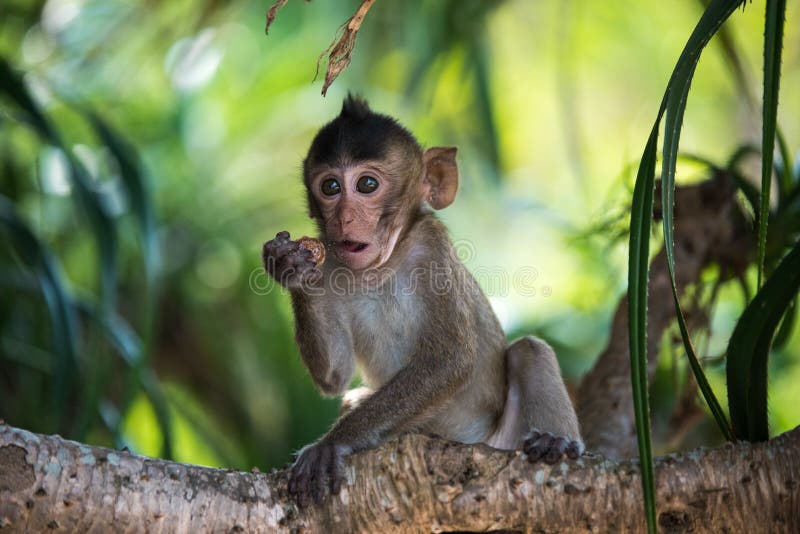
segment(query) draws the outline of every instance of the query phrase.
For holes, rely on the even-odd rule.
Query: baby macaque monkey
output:
[[[309,212],[329,253],[323,265],[316,265],[311,252],[282,232],[262,247],[265,270],[290,291],[295,318],[296,338],[303,360],[318,388],[326,395],[343,395],[343,415],[323,438],[301,450],[292,470],[288,491],[296,495],[301,506],[322,500],[328,490],[338,494],[344,475],[344,458],[353,452],[376,446],[390,437],[406,431],[426,432],[464,443],[482,442],[503,450],[523,449],[529,460],[554,463],[564,457],[577,458],[583,451],[577,418],[552,348],[536,337],[524,337],[509,345],[484,293],[456,255],[446,229],[428,208],[443,209],[453,202],[459,182],[455,148],[436,147],[423,150],[412,135],[391,117],[373,112],[364,100],[348,96],[339,115],[316,134],[303,165]],[[366,386],[344,393],[357,366]]]

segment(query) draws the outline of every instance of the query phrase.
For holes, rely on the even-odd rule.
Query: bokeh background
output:
[[[663,2],[567,0],[379,0],[367,15],[350,66],[322,98],[320,81],[313,82],[317,58],[358,5],[357,1],[289,1],[265,37],[263,20],[270,1],[2,0],[0,7],[0,54],[59,137],[48,141],[12,95],[14,84],[6,72],[0,102],[0,187],[6,221],[12,211],[29,233],[7,224],[0,232],[0,419],[20,427],[185,462],[243,469],[276,467],[290,460],[292,452],[321,435],[336,417],[339,402],[321,397],[314,389],[294,346],[289,296],[279,290],[265,291],[260,270],[260,245],[280,230],[311,235],[300,178],[300,163],[316,129],[336,115],[348,90],[364,95],[375,109],[395,116],[427,146],[458,145],[462,185],[455,205],[441,212],[469,267],[483,284],[510,337],[533,332],[555,345],[568,382],[574,387],[606,344],[611,315],[625,289],[628,213],[635,170],[671,70],[705,3],[694,0]],[[734,15],[699,63],[686,114],[681,150],[722,163],[741,145],[760,141],[760,93],[764,6],[757,1]],[[662,434],[685,381],[686,367],[679,343],[665,343],[653,393],[657,452],[720,441],[713,424],[701,423],[678,443]],[[770,429],[777,434],[800,423],[800,328],[794,328],[789,341],[773,354],[770,366]],[[711,329],[695,333],[707,372],[720,400],[725,399],[723,351],[745,299],[739,285],[723,284],[711,312]],[[789,3],[778,120],[793,154],[800,145],[800,5]],[[705,170],[686,164],[679,168],[678,184],[704,179]],[[42,276],[42,257],[56,275]],[[513,281],[524,272],[525,290]],[[70,339],[67,351],[57,340]]]

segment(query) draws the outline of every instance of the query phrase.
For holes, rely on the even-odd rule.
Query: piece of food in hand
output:
[[[301,247],[311,251],[313,260],[316,265],[319,266],[323,264],[325,259],[325,247],[322,241],[313,237],[303,236],[298,241]]]

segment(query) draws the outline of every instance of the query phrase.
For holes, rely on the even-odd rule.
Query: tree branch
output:
[[[299,510],[286,494],[287,470],[264,474],[190,466],[77,443],[0,425],[0,526],[13,532],[41,532],[49,529],[82,532],[400,532],[511,529],[523,531],[645,531],[637,461],[612,462],[593,455],[555,465],[530,464],[521,453],[497,451],[484,445],[461,445],[419,435],[407,435],[351,457],[342,493],[318,508]],[[800,531],[800,427],[766,443],[729,445],[712,451],[701,450],[656,459],[659,522],[664,531]]]
[[[748,260],[746,251],[752,250],[751,238],[736,199],[736,188],[732,178],[722,171],[710,179],[695,185],[676,188],[675,250],[678,291],[682,292],[687,286],[698,282],[704,269],[713,263],[720,265],[720,278],[745,271]],[[584,378],[578,391],[576,406],[583,436],[589,450],[614,459],[636,456],[636,437],[630,374],[627,297],[623,297],[614,315],[608,344],[589,373]],[[647,343],[649,378],[653,379],[658,361],[660,343],[664,333],[675,320],[670,280],[667,268],[665,253],[663,249],[652,260],[648,291],[649,295]],[[654,216],[660,218],[660,204]],[[701,325],[694,324],[692,330]]]

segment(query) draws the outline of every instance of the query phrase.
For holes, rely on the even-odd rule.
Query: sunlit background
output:
[[[468,266],[481,281],[510,337],[535,332],[556,346],[567,381],[574,387],[606,344],[611,316],[626,286],[628,210],[635,171],[672,68],[703,7],[703,1],[379,0],[368,13],[350,66],[322,98],[320,81],[313,82],[317,58],[358,5],[358,1],[288,1],[266,36],[263,23],[270,1],[3,0],[0,10],[0,51],[63,137],[63,147],[84,166],[117,237],[115,297],[102,292],[97,233],[77,199],[64,150],[42,142],[8,102],[0,99],[0,189],[59,265],[67,293],[96,311],[78,314],[76,365],[61,366],[45,296],[5,234],[0,254],[0,417],[15,426],[186,462],[243,469],[281,466],[297,449],[322,434],[338,413],[338,401],[317,394],[295,349],[288,295],[258,290],[261,244],[284,228],[294,235],[311,234],[300,177],[300,163],[316,129],[336,115],[348,90],[364,95],[374,109],[397,117],[425,146],[458,145],[462,184],[455,204],[441,213]],[[731,17],[724,43],[718,37],[701,60],[689,99],[681,149],[723,163],[742,144],[759,141],[764,5],[756,1]],[[800,423],[800,327],[770,361],[771,432],[779,433]],[[788,5],[779,122],[793,154],[800,146],[800,5]],[[744,300],[739,286],[728,283],[713,311],[710,336],[698,332],[698,348],[719,398],[725,400],[723,351]],[[88,114],[94,113],[137,152],[151,204],[143,208],[133,201],[110,147],[91,127]],[[667,419],[676,403],[676,376],[686,376],[680,344],[666,344],[653,393],[656,418]],[[712,423],[701,423],[678,447],[719,441]],[[151,249],[142,237],[141,210],[153,210]],[[702,170],[679,167],[678,184],[704,179]]]

